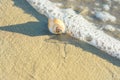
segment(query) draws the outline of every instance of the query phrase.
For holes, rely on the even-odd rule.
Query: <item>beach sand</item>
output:
[[[64,34],[62,35],[54,35],[49,32],[47,28],[47,18],[44,16],[39,14],[24,0],[1,0],[0,3],[0,80],[120,80],[120,60],[116,59],[97,49],[83,42],[74,39]]]

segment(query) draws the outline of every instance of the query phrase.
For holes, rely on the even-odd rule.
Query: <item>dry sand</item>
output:
[[[64,35],[54,35],[50,34],[47,28],[47,18],[42,15],[38,14],[25,0],[0,0],[0,80],[120,80],[120,60],[118,60],[95,48],[82,42],[76,40],[68,36]]]

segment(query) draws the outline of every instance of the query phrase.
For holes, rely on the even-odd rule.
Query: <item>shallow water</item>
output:
[[[115,27],[115,31],[111,31],[102,29],[104,32],[113,37],[119,40],[120,40],[120,1],[118,2],[114,1],[114,0],[110,2],[110,0],[50,0],[55,3],[56,3],[57,6],[61,8],[65,8],[63,9],[69,8],[73,9],[77,14],[80,14],[84,16],[84,18],[85,18],[96,25],[99,29],[100,29],[106,26],[107,25],[111,25],[114,29]],[[95,17],[94,12],[96,11],[105,11],[116,17],[116,21],[114,22],[107,21],[105,22],[101,21]],[[106,11],[103,7],[104,4],[110,5],[109,6],[110,9]]]

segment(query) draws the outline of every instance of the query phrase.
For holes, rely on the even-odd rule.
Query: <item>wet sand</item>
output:
[[[118,60],[95,48],[83,42],[81,42],[70,37],[66,35],[54,35],[49,32],[47,28],[47,18],[44,16],[39,14],[24,0],[1,0],[0,3],[0,80],[120,80],[120,60]]]

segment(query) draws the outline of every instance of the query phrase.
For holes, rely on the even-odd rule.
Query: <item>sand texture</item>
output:
[[[83,42],[81,42],[70,37],[66,35],[54,35],[49,32],[47,28],[47,18],[44,16],[39,14],[24,0],[0,0],[0,80],[120,80],[120,60],[117,59],[112,57],[101,51]]]

